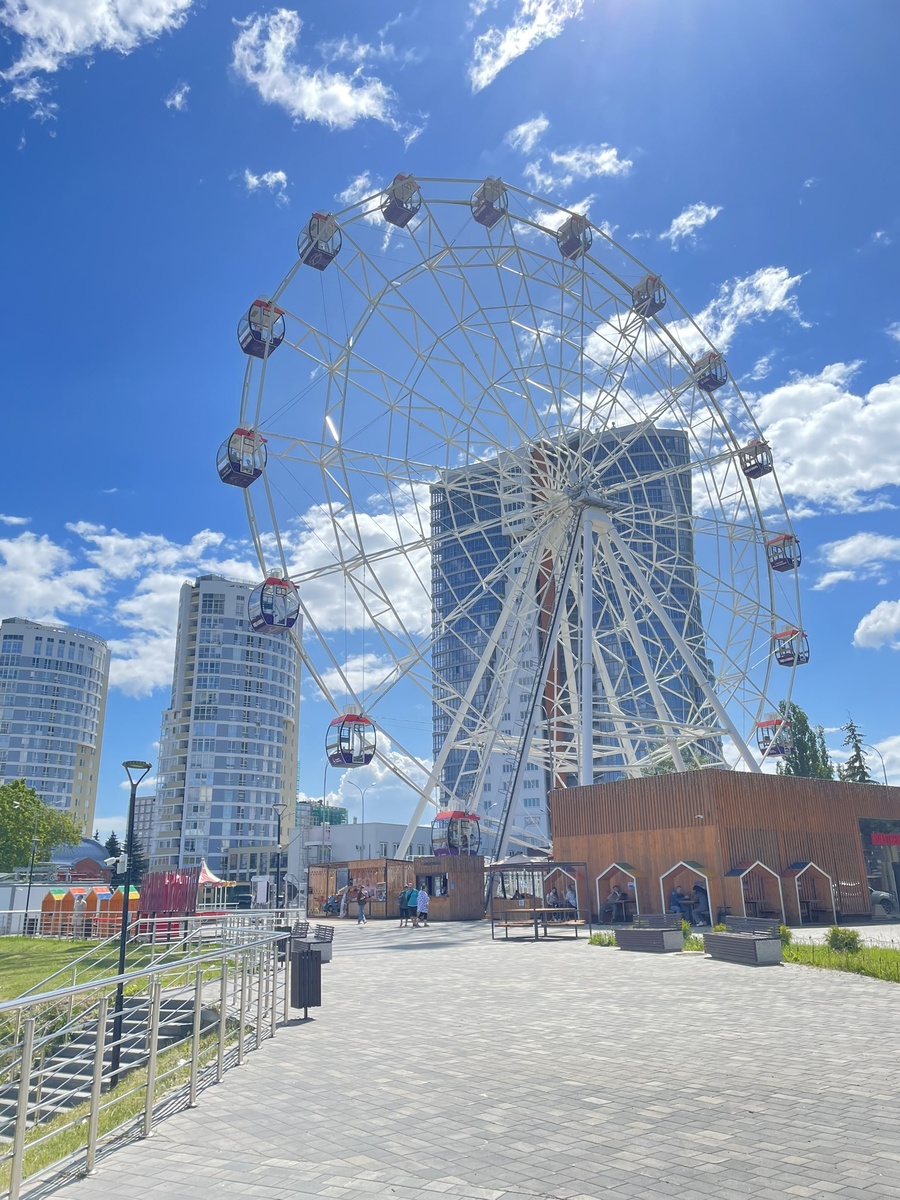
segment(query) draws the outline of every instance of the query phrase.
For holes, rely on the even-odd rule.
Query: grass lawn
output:
[[[15,999],[27,990],[83,954],[94,943],[87,941],[60,941],[53,939],[14,937],[1,937],[0,942],[0,1001]],[[71,979],[60,977],[59,986],[67,986]]]

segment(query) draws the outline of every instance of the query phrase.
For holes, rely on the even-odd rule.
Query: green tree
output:
[[[149,863],[140,841],[135,837],[133,848],[129,851],[131,874],[130,885],[139,888],[143,875],[149,870]]]
[[[811,727],[806,713],[800,706],[792,702],[780,701],[779,712],[790,724],[792,750],[783,757],[777,768],[778,775],[826,779],[834,779],[835,770],[826,747],[823,726]]]
[[[865,783],[873,781],[869,772],[862,742],[863,733],[858,728],[852,718],[848,716],[848,722],[841,727],[845,735],[843,745],[849,748],[850,752],[848,759],[839,769],[839,776],[842,781],[856,783]]]
[[[654,758],[641,768],[641,775],[645,777],[674,774],[676,770],[674,759],[670,754],[659,758]],[[693,771],[717,765],[714,760],[703,754],[689,753],[682,752],[682,758],[686,770]]]
[[[81,836],[81,829],[72,817],[43,803],[39,796],[20,779],[0,785],[0,871],[9,871],[28,866],[31,860],[33,835],[37,837],[36,861],[48,861],[53,847],[64,845],[77,845]]]

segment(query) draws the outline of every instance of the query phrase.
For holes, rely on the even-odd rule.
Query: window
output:
[[[208,614],[224,615],[225,609],[225,598],[224,593],[204,593],[201,598],[201,613]]]
[[[388,849],[388,843],[385,841],[379,843],[379,857],[386,858]]]
[[[423,844],[419,844],[416,848],[416,854],[420,857],[424,857],[426,853],[426,848]]]

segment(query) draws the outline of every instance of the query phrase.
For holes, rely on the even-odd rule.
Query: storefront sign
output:
[[[900,845],[900,833],[889,833],[873,832],[871,835],[871,841],[872,845]]]

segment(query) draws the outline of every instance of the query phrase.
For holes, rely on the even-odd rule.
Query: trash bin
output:
[[[321,957],[308,945],[294,943],[291,950],[291,1006],[296,1009],[303,1008],[305,1016],[308,1007],[321,1007]]]

